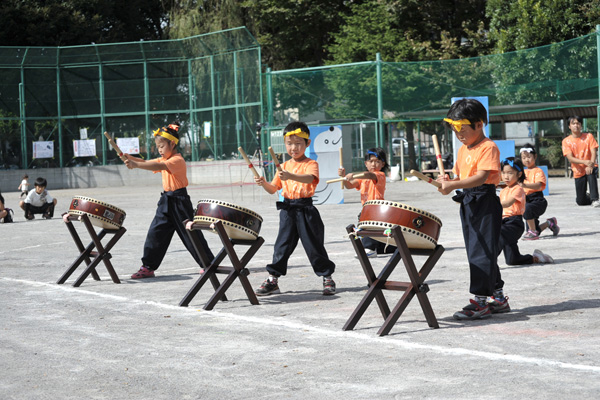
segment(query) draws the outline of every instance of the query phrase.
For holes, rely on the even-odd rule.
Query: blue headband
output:
[[[518,172],[522,172],[522,169],[511,160],[506,159],[502,161],[503,166],[504,165],[509,165],[513,168],[517,170]]]
[[[380,156],[376,153],[372,151],[368,150],[367,153],[367,155],[372,155],[376,157],[376,158],[381,160]]]

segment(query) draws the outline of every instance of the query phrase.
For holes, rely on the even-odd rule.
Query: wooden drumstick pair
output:
[[[127,159],[116,143],[112,138],[108,132],[104,132],[104,135],[107,139],[109,144],[111,145],[123,162],[125,162]]]
[[[342,182],[343,183],[346,179],[345,177],[341,177],[339,178],[338,178],[326,181],[327,184],[338,182]],[[360,179],[364,177],[365,173],[360,173],[353,175],[353,179]]]
[[[243,159],[244,159],[256,178],[260,178],[260,175],[256,169],[255,169],[253,164],[242,147],[238,147],[238,150]],[[271,156],[277,170],[277,171],[281,172],[282,168],[276,155],[273,149],[269,145],[268,150]]]
[[[436,160],[438,165],[439,173],[443,177],[445,174],[443,162],[437,137],[437,135],[432,135],[432,139],[434,146],[436,156]],[[442,185],[438,182],[416,170],[411,170],[410,173],[420,179],[437,187],[437,188],[441,188]]]

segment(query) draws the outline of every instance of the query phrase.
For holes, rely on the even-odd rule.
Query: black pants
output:
[[[575,183],[576,193],[576,203],[581,206],[586,205],[590,205],[594,201],[599,199],[598,184],[597,179],[598,169],[596,166],[593,170],[592,174],[586,175],[582,177],[574,179]],[[587,188],[589,184],[589,197],[587,194]]]
[[[26,219],[28,215],[39,214],[44,214],[44,216],[53,217],[54,211],[55,206],[54,203],[45,203],[41,206],[40,207],[34,206],[29,203],[24,203],[25,213],[25,217]]]
[[[183,221],[187,219],[192,220],[194,215],[193,206],[185,188],[170,192],[163,192],[158,202],[155,216],[147,233],[142,260],[143,265],[152,270],[157,270],[164,258],[174,233],[176,232],[187,249],[199,265],[202,265],[190,239],[187,234]],[[201,231],[194,229],[193,233],[197,235],[211,261],[214,257]]]
[[[535,227],[538,232],[540,232],[539,221],[539,217],[543,215],[547,208],[547,201],[544,196],[542,191],[534,192],[526,196],[526,208],[523,217],[525,220],[529,220],[533,219],[535,222]]]
[[[502,221],[500,244],[500,251],[504,252],[505,261],[509,265],[516,265],[531,264],[533,263],[533,259],[532,255],[522,255],[519,250],[517,243],[524,231],[525,227],[521,215],[504,218]]]
[[[501,278],[500,272],[497,262],[497,257],[499,253],[502,208],[499,198],[496,194],[494,185],[482,185],[475,188],[466,189],[452,199],[461,202],[460,213],[464,239],[466,248],[470,271],[470,293],[482,296],[491,296],[494,290],[503,288],[504,283]]]
[[[289,259],[296,247],[300,239],[314,271],[317,276],[330,276],[335,270],[335,264],[329,259],[324,246],[324,226],[318,210],[312,204],[312,198],[292,200],[286,199],[282,202],[277,202],[277,207],[280,211],[279,232],[275,243],[272,263],[267,265],[266,269],[271,275],[278,276],[286,275]]]

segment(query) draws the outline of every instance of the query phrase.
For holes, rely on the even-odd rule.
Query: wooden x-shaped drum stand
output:
[[[57,284],[63,284],[79,266],[84,260],[87,266],[84,271],[73,284],[74,287],[79,287],[87,277],[91,274],[94,280],[100,281],[100,278],[96,270],[97,265],[102,261],[114,283],[121,283],[110,261],[111,257],[110,251],[127,230],[121,226],[119,229],[109,229],[103,228],[98,235],[89,218],[85,213],[81,215],[68,215],[66,225],[80,253],[80,254],[57,282]],[[85,248],[72,222],[74,220],[81,220],[88,232],[92,241]],[[107,234],[114,235],[107,244],[103,245],[101,241]],[[95,247],[98,251],[93,251]]]
[[[354,225],[350,225],[346,228],[368,282],[369,289],[342,329],[351,331],[356,325],[373,300],[375,298],[385,322],[379,330],[378,335],[383,336],[389,333],[412,299],[416,295],[430,327],[439,328],[437,321],[426,293],[430,290],[428,284],[423,283],[444,251],[442,245],[436,245],[434,249],[409,249],[400,226],[391,227],[391,237],[398,248],[377,277],[374,272],[361,241],[359,237],[385,237],[384,230],[360,230],[354,233]],[[389,281],[388,279],[400,260],[404,263],[410,282]],[[382,290],[404,291],[403,295],[395,307],[390,311]],[[412,255],[424,256],[428,257],[422,268],[417,271]]]
[[[214,228],[209,225],[195,222],[191,225],[191,229],[186,230],[194,246],[196,252],[201,261],[204,272],[198,279],[180,303],[179,306],[188,306],[191,301],[206,282],[210,279],[215,292],[202,309],[211,311],[219,300],[227,301],[225,294],[227,290],[236,279],[239,279],[246,294],[249,300],[252,305],[259,305],[258,300],[247,277],[250,273],[245,267],[264,242],[263,238],[259,237],[255,240],[246,240],[230,239],[221,220],[213,223]],[[223,243],[223,247],[211,263],[198,237],[193,231],[197,229],[208,230],[214,229]],[[251,246],[240,260],[234,249],[234,245],[240,245]],[[226,256],[230,259],[232,266],[220,266],[220,263],[224,260]],[[216,276],[217,273],[228,274],[221,284]],[[183,223],[187,224],[188,220]]]

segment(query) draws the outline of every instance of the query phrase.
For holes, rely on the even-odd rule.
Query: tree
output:
[[[0,4],[0,44],[7,46],[68,46],[94,43],[107,43],[159,39],[163,38],[163,25],[166,20],[168,10],[164,8],[162,0],[132,0],[124,1],[102,0],[3,0]]]
[[[489,36],[494,45],[495,53],[501,53],[546,45],[571,39],[588,34],[595,30],[595,25],[600,19],[600,0],[555,0],[551,1],[533,0],[520,0],[508,2],[501,0],[489,0],[486,12],[490,19]]]

